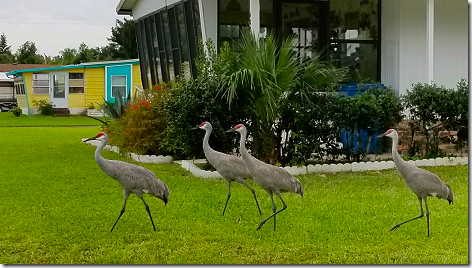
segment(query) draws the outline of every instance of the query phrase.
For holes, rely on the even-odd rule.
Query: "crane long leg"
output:
[[[251,187],[243,180],[244,181],[240,182],[250,189],[255,199],[260,215],[262,215],[262,212],[260,208],[256,194],[254,189]]]
[[[151,215],[150,210],[148,205],[142,196],[140,196],[140,198],[143,202],[146,208],[147,213],[148,212],[151,222],[153,226],[154,231],[156,231],[156,229]]]
[[[231,181],[228,181],[228,193],[226,202],[224,207],[223,214],[224,216],[226,208],[229,200],[231,196]]]
[[[274,217],[274,221],[275,220],[275,216],[279,213],[287,208],[287,206],[283,199],[282,198],[280,193],[276,193],[277,196],[279,197],[283,204],[283,208],[277,211],[275,211],[275,203],[271,192],[270,194],[271,198],[273,203],[274,213],[270,216],[263,220],[259,225],[257,229],[258,231],[264,225],[266,221],[273,217]],[[275,229],[275,221],[274,222],[274,231]]]
[[[428,232],[428,238],[430,234],[429,219],[429,211],[427,203],[427,198],[425,198],[424,201],[426,209],[427,224]]]
[[[422,199],[423,198],[419,197],[418,198],[420,205],[420,211],[421,211],[420,215],[408,220],[397,224],[388,231],[394,231],[402,225],[406,223],[416,219],[421,218],[424,216],[422,205]],[[426,204],[426,199],[425,202]]]
[[[123,190],[124,198],[124,203],[121,211],[120,214],[114,224],[111,229],[111,233],[112,232],[114,228],[118,221],[125,211],[126,203],[128,198],[130,194],[130,192],[125,190]]]

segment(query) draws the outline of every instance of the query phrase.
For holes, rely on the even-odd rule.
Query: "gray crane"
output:
[[[140,166],[117,160],[110,160],[106,159],[101,156],[102,149],[106,146],[108,139],[107,134],[101,132],[94,137],[89,138],[83,141],[84,142],[91,140],[98,140],[101,142],[95,152],[95,160],[99,167],[109,176],[117,181],[123,187],[124,203],[121,212],[111,229],[111,233],[118,221],[125,211],[126,203],[131,192],[142,200],[149,215],[154,231],[156,230],[150,211],[149,207],[143,197],[143,194],[149,194],[164,201],[166,205],[169,198],[169,190],[166,184],[159,179],[157,177],[154,173],[147,169]]]
[[[208,161],[227,182],[228,184],[228,193],[226,202],[224,207],[223,214],[224,215],[229,200],[231,196],[231,183],[234,181],[240,183],[244,185],[250,189],[255,199],[260,215],[262,214],[257,198],[256,194],[254,189],[246,183],[245,179],[250,179],[251,177],[243,162],[241,158],[234,156],[222,153],[212,149],[209,144],[209,137],[212,132],[212,125],[206,121],[191,129],[201,129],[206,131],[203,141],[203,148],[205,156]]]
[[[282,168],[265,163],[250,155],[245,147],[247,132],[246,128],[243,124],[239,124],[225,132],[239,132],[241,136],[240,139],[240,147],[241,157],[246,167],[256,183],[268,193],[272,201],[273,209],[273,214],[262,221],[257,228],[258,231],[266,222],[266,221],[273,217],[274,219],[274,232],[276,229],[276,215],[287,208],[286,202],[282,199],[281,192],[290,192],[300,194],[303,199],[304,194],[303,187],[299,180],[292,176],[285,170]],[[277,211],[273,196],[273,194],[277,195],[283,204],[283,208]]]
[[[450,186],[444,183],[438,176],[433,173],[415,166],[403,160],[397,151],[398,141],[398,135],[397,131],[393,129],[389,129],[384,133],[377,136],[377,138],[386,136],[393,140],[392,149],[393,160],[398,170],[410,189],[416,194],[420,204],[420,215],[406,221],[397,224],[388,231],[394,231],[402,225],[406,223],[424,216],[422,204],[422,200],[424,200],[426,211],[428,234],[428,238],[430,233],[429,220],[429,211],[427,203],[427,196],[432,196],[441,199],[446,199],[450,204],[453,203],[453,192]]]

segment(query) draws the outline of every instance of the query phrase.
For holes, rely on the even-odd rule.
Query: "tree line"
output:
[[[36,64],[56,64],[60,65],[77,64],[87,62],[102,61],[132,59],[138,58],[138,50],[136,40],[134,21],[124,18],[124,21],[116,20],[115,26],[111,28],[111,36],[106,38],[109,42],[107,46],[91,48],[82,42],[78,48],[65,48],[59,52],[59,55],[53,56],[40,54],[34,42],[27,41],[19,47],[15,53],[12,53],[11,46],[7,42],[7,38],[5,34],[0,35],[0,63]]]

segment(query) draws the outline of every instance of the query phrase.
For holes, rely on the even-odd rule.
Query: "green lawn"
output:
[[[66,117],[46,116],[38,115],[28,116],[23,114],[19,117],[15,117],[12,112],[4,112],[0,114],[0,127],[10,127],[15,126],[19,127],[38,126],[97,126],[102,124],[98,121],[84,116],[73,115]]]
[[[419,214],[418,201],[395,170],[380,172],[346,173],[327,175],[307,175],[298,177],[305,187],[305,198],[292,194],[282,195],[289,207],[277,216],[277,231],[273,232],[273,221],[268,221],[261,231],[255,230],[261,220],[270,214],[272,209],[270,198],[260,187],[254,185],[264,216],[259,216],[251,192],[241,185],[233,184],[232,193],[225,216],[221,215],[227,192],[226,181],[195,178],[177,165],[141,164],[156,173],[170,188],[170,200],[167,205],[152,196],[145,196],[152,212],[157,231],[153,231],[149,218],[141,201],[134,194],[129,197],[126,211],[111,234],[110,229],[121,209],[123,200],[121,187],[101,171],[93,159],[94,147],[81,143],[81,139],[95,135],[100,128],[84,127],[41,127],[35,128],[3,127],[0,160],[0,212],[0,263],[13,264],[45,263],[50,264],[88,263],[165,264],[244,264],[272,263],[287,264],[295,263],[318,264],[398,263],[407,264],[468,264],[468,166],[429,168],[453,188],[456,202],[448,206],[447,201],[430,198],[428,202],[431,213],[431,238],[426,235],[426,217],[404,225],[394,232],[387,232],[394,225]],[[104,150],[103,157],[124,160],[118,155]]]

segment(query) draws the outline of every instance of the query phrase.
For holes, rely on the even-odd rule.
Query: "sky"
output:
[[[27,41],[34,42],[38,50],[38,53],[42,55],[55,56],[65,48],[73,48],[77,49],[83,41],[89,48],[105,46],[108,44],[107,37],[111,37],[111,28],[115,25],[116,19],[124,20],[124,18],[133,19],[129,16],[117,15],[116,10],[119,0],[7,0],[0,0],[0,34],[5,34],[7,39],[7,44],[11,46],[11,52],[15,53],[19,47]]]

